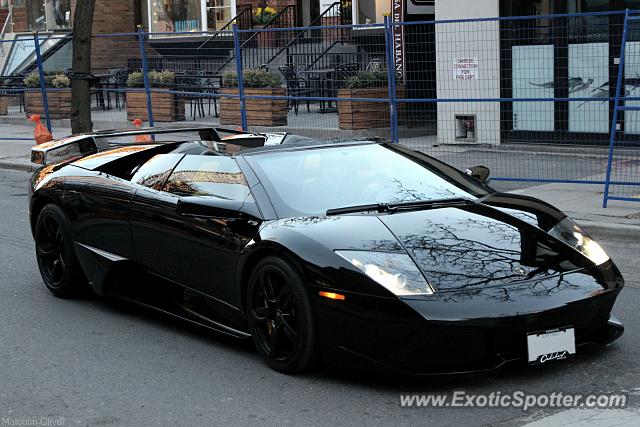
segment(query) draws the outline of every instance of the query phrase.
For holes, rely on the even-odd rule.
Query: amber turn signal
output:
[[[330,299],[337,300],[345,300],[345,296],[344,295],[332,292],[321,291],[320,290],[319,295]]]

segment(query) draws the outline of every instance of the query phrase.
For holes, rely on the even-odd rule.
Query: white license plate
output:
[[[531,363],[544,363],[553,360],[560,360],[576,353],[575,346],[575,330],[571,327],[561,328],[540,332],[532,333],[527,335],[528,355],[528,361]]]

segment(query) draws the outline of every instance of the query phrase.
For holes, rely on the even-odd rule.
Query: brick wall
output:
[[[27,21],[26,10],[24,6],[14,6],[13,11],[13,31],[18,32],[23,32],[27,31]],[[8,15],[8,8],[0,8],[0,27],[4,24]],[[6,30],[11,32],[11,27]]]
[[[92,44],[92,70],[97,73],[106,71],[111,68],[122,68],[127,66],[128,58],[139,58],[139,46],[135,36],[123,36],[121,37],[94,37]],[[136,17],[134,4],[135,0],[97,0],[94,13],[93,28],[92,34],[136,33]],[[77,0],[72,0],[72,11],[74,11]]]

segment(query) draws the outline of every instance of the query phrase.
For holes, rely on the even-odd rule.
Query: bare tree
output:
[[[73,23],[74,27],[73,32],[73,56],[72,65],[73,77],[71,86],[72,90],[72,115],[71,120],[72,132],[73,134],[92,131],[91,110],[91,95],[90,86],[91,58],[91,39],[93,18],[95,6],[95,0],[78,0],[76,4]]]

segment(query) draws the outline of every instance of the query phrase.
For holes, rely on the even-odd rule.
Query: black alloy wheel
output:
[[[315,325],[308,296],[299,273],[285,260],[275,257],[268,257],[258,263],[249,281],[247,296],[247,312],[253,340],[260,354],[273,369],[286,373],[296,373],[309,369],[315,362]]]
[[[46,286],[55,295],[61,297],[70,297],[78,295],[86,286],[86,281],[73,249],[73,243],[69,231],[70,227],[61,209],[53,204],[49,204],[43,208],[38,217],[35,233],[36,256],[41,275]]]

